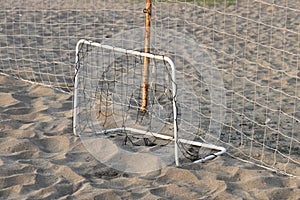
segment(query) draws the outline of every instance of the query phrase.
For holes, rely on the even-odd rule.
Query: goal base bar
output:
[[[128,131],[139,134],[159,138],[164,140],[168,140],[174,142],[175,142],[175,149],[178,149],[178,143],[182,143],[191,145],[205,148],[215,150],[218,152],[209,155],[203,158],[193,161],[193,163],[201,163],[215,158],[219,156],[220,156],[226,152],[226,148],[219,146],[218,146],[211,144],[194,141],[183,139],[177,139],[177,142],[174,137],[169,136],[157,133],[146,131],[128,127],[120,127],[118,128],[108,129],[103,131],[97,132],[96,131],[96,135],[100,135],[107,134],[113,132],[124,131]],[[175,152],[175,160],[176,166],[180,166],[179,161],[178,153]]]

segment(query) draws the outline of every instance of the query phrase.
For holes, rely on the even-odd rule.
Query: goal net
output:
[[[200,128],[201,120],[199,108],[199,99],[195,93],[192,85],[193,81],[189,82],[188,78],[191,79],[193,71],[185,74],[177,70],[173,62],[169,57],[140,52],[101,44],[85,40],[79,40],[76,51],[77,59],[74,93],[74,105],[73,126],[74,134],[80,136],[88,149],[91,149],[90,142],[98,137],[102,137],[98,144],[92,144],[98,146],[104,146],[101,154],[95,155],[98,159],[121,170],[133,172],[150,171],[146,166],[140,167],[138,159],[150,156],[158,156],[159,165],[153,167],[160,167],[173,163],[177,165],[187,160],[197,163],[211,159],[226,152],[225,148],[206,143],[205,138]],[[150,58],[149,63],[147,106],[145,110],[142,109],[142,97],[144,57]],[[122,157],[123,162],[115,163],[116,158]],[[135,165],[134,168],[127,166],[128,160]],[[135,153],[134,158],[123,150]],[[114,152],[112,146],[121,150]],[[132,162],[135,157],[136,162]],[[94,148],[91,152],[95,153]]]

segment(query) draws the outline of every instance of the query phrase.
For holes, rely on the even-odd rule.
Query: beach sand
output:
[[[300,199],[300,178],[285,176],[233,158],[227,154],[202,164],[193,164],[181,167],[168,166],[150,173],[138,174],[125,173],[109,167],[97,160],[87,149],[80,138],[73,135],[72,124],[72,94],[62,92],[48,87],[19,80],[0,74],[0,199],[160,199]],[[216,70],[221,72],[227,92],[228,113],[222,135],[226,137],[231,134],[231,139],[240,142],[240,133],[247,134],[252,123],[238,115],[241,104],[246,108],[243,115],[265,123],[264,109],[254,109],[250,98],[257,98],[257,102],[275,110],[279,107],[291,118],[282,121],[283,133],[289,135],[292,128],[298,133],[299,124],[295,123],[290,127],[291,121],[299,119],[299,109],[291,103],[291,99],[297,104],[299,97],[299,70],[289,66],[299,66],[299,10],[288,9],[280,1],[274,7],[271,0],[244,3],[240,2],[237,6],[233,5],[219,10],[210,10],[205,7],[185,7],[175,3],[170,10],[170,4],[163,3],[155,8],[154,26],[159,30],[165,25],[187,35],[192,35],[200,42],[199,46],[210,52],[210,56],[216,64]],[[1,49],[0,47],[1,72],[44,84],[58,86],[65,90],[70,89],[74,73],[75,47],[77,41],[82,38],[98,41],[106,41],[118,34],[136,28],[143,27],[144,17],[142,11],[144,4],[137,3],[134,8],[129,6],[131,1],[116,5],[103,2],[85,1],[84,6],[78,1],[69,0],[52,2],[28,0],[26,1],[5,1],[0,17],[6,20],[0,28],[5,31],[0,34]],[[277,114],[270,112],[271,123],[268,128],[276,126]],[[300,4],[298,0],[289,0],[289,8],[299,8]],[[193,55],[194,49],[188,49],[182,56],[187,57]],[[233,93],[232,91],[241,91],[248,101]],[[264,91],[266,85],[273,88],[273,93]],[[287,22],[281,17],[288,10]],[[230,133],[230,128],[236,128],[238,133]],[[274,140],[266,141],[266,145],[273,145]],[[262,133],[263,126],[257,128],[257,132]],[[299,153],[292,156],[299,161]],[[299,168],[292,171],[299,176]],[[269,103],[264,99],[267,94]],[[285,36],[285,45],[281,40]],[[20,69],[24,69],[23,73],[18,73]],[[33,72],[40,72],[35,77]],[[246,149],[244,154],[251,154]],[[276,89],[286,92],[279,93]],[[128,14],[125,20],[123,14]],[[254,89],[257,95],[253,94]]]
[[[147,174],[129,174],[107,167],[94,158],[86,149],[79,138],[73,135],[71,126],[72,122],[72,96],[47,87],[31,84],[5,76],[0,76],[0,121],[0,153],[0,199],[298,199],[300,195],[300,179],[279,175],[253,165],[242,162],[225,155],[211,161],[201,164],[187,166],[183,168],[170,166]]]

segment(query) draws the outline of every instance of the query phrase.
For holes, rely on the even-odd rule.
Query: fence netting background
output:
[[[204,92],[199,93],[200,112],[203,119],[202,130],[217,137],[216,143],[225,144],[230,155],[242,160],[284,173],[300,176],[300,135],[299,131],[300,111],[299,71],[300,39],[300,0],[215,0],[181,1],[153,1],[151,20],[151,48],[154,53],[165,55],[175,58],[180,57],[193,64],[189,59],[196,60],[200,78],[198,80]],[[75,48],[77,41],[82,38],[98,42],[130,49],[142,49],[143,41],[139,41],[143,36],[145,2],[134,0],[110,0],[104,1],[82,0],[49,1],[19,0],[1,2],[0,15],[0,72],[23,80],[45,85],[67,92],[72,92],[74,74]],[[177,46],[172,44],[182,44],[182,41],[192,41],[193,45]],[[219,127],[218,134],[213,127]],[[210,103],[210,107],[202,106]],[[221,116],[213,115],[217,112]]]

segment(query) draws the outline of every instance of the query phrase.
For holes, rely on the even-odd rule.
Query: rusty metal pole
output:
[[[151,16],[151,7],[152,5],[151,0],[146,0],[146,7],[144,10],[145,15],[146,13],[145,28],[145,35],[144,48],[144,52],[149,53],[150,51],[150,34]],[[148,94],[148,83],[149,65],[149,59],[148,57],[144,57],[144,65],[143,78],[142,97],[142,104],[141,108],[142,112],[145,112],[147,106]]]

